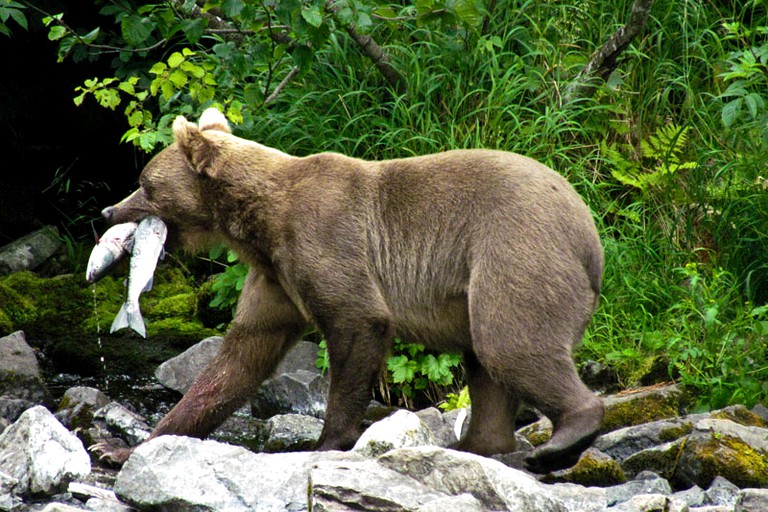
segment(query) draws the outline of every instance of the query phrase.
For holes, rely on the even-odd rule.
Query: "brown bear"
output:
[[[578,378],[571,349],[580,341],[594,311],[601,287],[603,259],[602,247],[589,209],[566,180],[543,164],[517,154],[487,150],[458,150],[425,156],[383,161],[366,161],[332,153],[296,157],[232,135],[225,117],[217,109],[208,109],[196,125],[179,116],[173,124],[175,142],[152,159],[140,175],[140,189],[102,213],[111,224],[138,220],[156,214],[168,225],[169,241],[195,248],[219,241],[233,248],[250,268],[231,327],[217,356],[178,403],[160,422],[150,437],[171,434],[205,437],[246,401],[310,324],[319,328],[327,339],[331,381],[324,427],[316,448],[321,450],[350,449],[360,435],[361,421],[395,334],[437,350],[463,353],[473,409],[468,432],[454,447],[483,455],[515,451],[515,417],[522,401],[536,408],[553,421],[552,439],[533,450],[526,460],[532,470],[542,472],[572,465],[595,437],[603,417],[603,403]],[[120,464],[131,452],[102,445],[96,450]]]

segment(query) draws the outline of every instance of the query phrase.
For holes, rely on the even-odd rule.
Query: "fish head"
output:
[[[215,185],[211,170],[211,163],[227,136],[232,137],[226,119],[218,110],[210,109],[203,114],[198,125],[179,116],[173,124],[174,142],[159,153],[144,168],[139,179],[139,188],[120,202],[103,210],[102,214],[110,224],[138,222],[149,216],[159,217],[168,227],[168,246],[178,241],[187,246],[186,240],[199,238],[212,231],[215,219],[205,192]]]

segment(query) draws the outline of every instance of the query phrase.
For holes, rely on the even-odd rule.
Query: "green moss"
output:
[[[664,446],[658,448],[643,450],[632,455],[622,462],[623,470],[629,475],[633,476],[645,470],[652,471],[667,479],[671,478],[677,468],[679,459],[683,450],[687,443],[687,438],[683,437]]]
[[[561,472],[550,474],[542,478],[545,483],[572,483],[586,486],[607,487],[620,484],[627,481],[626,475],[618,462],[610,457],[592,450],[587,450],[579,460],[576,465],[569,469]]]
[[[670,442],[685,436],[689,434],[693,431],[693,424],[689,422],[685,422],[677,426],[664,429],[659,433],[659,439],[664,442]]]
[[[542,426],[541,422],[537,422],[520,429],[519,433],[525,437],[534,447],[542,445],[550,439],[552,434],[552,429],[549,423],[544,423],[548,426]]]
[[[741,488],[755,488],[768,487],[768,456],[758,452],[740,439],[736,437],[713,433],[705,442],[688,443],[686,451],[686,458],[694,461],[696,470],[693,478],[696,484],[703,488],[707,488],[716,476],[722,476]]]
[[[682,409],[681,400],[681,394],[672,392],[666,393],[657,393],[645,395],[633,400],[613,403],[606,407],[605,416],[601,429],[601,434],[607,433],[620,428],[642,424],[658,420],[677,417]]]
[[[23,329],[37,317],[37,309],[30,298],[20,293],[10,286],[4,280],[0,282],[0,335],[6,335],[16,330]]]
[[[713,412],[710,416],[714,419],[726,419],[745,426],[753,426],[763,428],[768,428],[768,424],[759,416],[742,405],[737,405]]]
[[[190,320],[195,317],[196,309],[196,297],[194,292],[188,292],[160,299],[152,302],[148,301],[144,309],[147,316],[164,319],[171,318],[180,318]]]

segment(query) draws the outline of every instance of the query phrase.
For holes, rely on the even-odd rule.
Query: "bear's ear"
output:
[[[219,148],[218,144],[214,141],[206,137],[196,125],[187,121],[183,116],[179,116],[174,120],[173,127],[174,140],[196,172],[207,175],[211,177],[215,177],[215,172],[212,165]]]
[[[216,108],[208,108],[202,114],[198,123],[198,126],[201,131],[208,130],[219,130],[227,133],[231,133],[231,130],[225,116]]]

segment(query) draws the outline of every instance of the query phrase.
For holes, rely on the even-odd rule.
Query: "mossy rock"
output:
[[[695,484],[706,489],[717,475],[723,477],[741,488],[755,488],[768,487],[768,455],[754,449],[738,437],[712,432],[702,432],[690,436],[681,453],[673,479],[679,486],[688,486]]]
[[[606,487],[622,484],[628,480],[620,464],[613,458],[595,449],[588,449],[582,455],[579,460],[573,467],[546,475],[541,480],[546,483],[572,483],[585,486]]]
[[[170,346],[184,349],[188,348],[202,340],[211,336],[217,336],[223,334],[219,331],[205,327],[197,320],[187,320],[175,317],[156,320],[149,322],[147,328],[147,333],[148,337],[158,337],[164,339]]]
[[[710,416],[714,419],[726,419],[745,426],[751,426],[763,428],[768,428],[768,423],[759,416],[742,405],[735,405],[717,411],[713,411]]]
[[[679,425],[662,430],[659,433],[659,439],[663,442],[668,442],[676,440],[688,435],[693,431],[694,427],[691,422],[684,422]]]
[[[163,298],[152,302],[148,301],[145,310],[146,316],[159,319],[178,318],[188,320],[195,318],[197,300],[194,292],[187,292]]]
[[[31,299],[27,296],[17,291],[6,283],[5,280],[0,280],[0,336],[5,336],[17,330],[22,330],[37,318],[37,309]]]
[[[516,432],[524,437],[535,447],[542,445],[550,439],[552,434],[552,424],[550,420],[546,418],[543,418],[520,429]]]
[[[686,394],[675,386],[666,386],[664,387],[653,387],[639,390],[623,395],[618,395],[606,401],[606,411],[600,433],[604,434],[625,427],[647,423],[658,420],[677,417],[684,411],[688,401]]]

